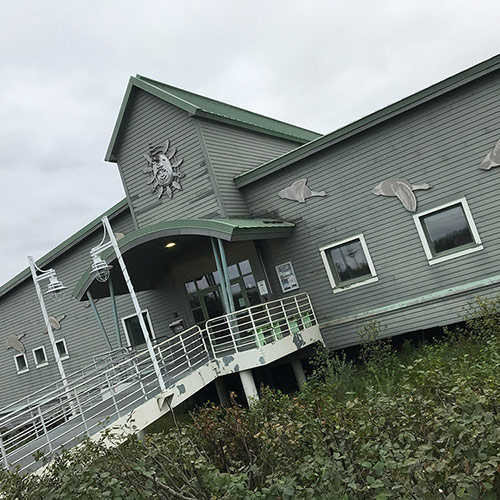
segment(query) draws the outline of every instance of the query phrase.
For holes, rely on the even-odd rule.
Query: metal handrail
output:
[[[28,402],[0,419],[0,457],[5,467],[18,467],[21,472],[29,469],[35,462],[32,454],[38,450],[51,454],[64,447],[73,446],[84,435],[90,436],[103,428],[103,419],[107,419],[105,425],[128,413],[159,393],[160,387],[148,350],[121,350],[110,353],[69,377],[65,386],[49,386],[50,390],[42,396],[38,390],[34,401],[32,395],[22,400]],[[189,374],[217,358],[236,352],[260,349],[263,345],[297,333],[301,329],[317,324],[309,297],[304,293],[243,309],[208,321],[205,329],[195,326],[154,344],[153,351],[167,386],[171,386]]]

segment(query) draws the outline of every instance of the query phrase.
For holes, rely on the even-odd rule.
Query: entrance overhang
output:
[[[191,243],[196,246],[200,237],[212,237],[227,241],[242,241],[288,237],[295,225],[289,222],[267,219],[190,219],[169,221],[148,226],[134,231],[121,238],[118,243],[130,274],[133,280],[136,291],[141,291],[155,288],[172,260],[181,256]],[[86,300],[86,294],[89,290],[93,298],[109,297],[109,288],[107,283],[102,283],[96,280],[89,265],[73,291],[73,296],[78,300]],[[127,287],[116,261],[113,249],[109,248],[100,255],[109,264],[113,265],[111,276],[116,296],[128,293]],[[182,242],[184,249],[179,245],[166,252],[165,244],[168,237]]]

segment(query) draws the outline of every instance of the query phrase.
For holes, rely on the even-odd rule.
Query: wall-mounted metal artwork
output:
[[[176,158],[176,148],[171,148],[168,140],[162,145],[151,147],[149,153],[142,154],[148,163],[148,167],[143,169],[144,173],[148,174],[148,182],[151,186],[151,192],[156,194],[159,200],[165,192],[168,198],[172,198],[174,191],[182,189],[180,180],[183,176],[180,171],[180,166],[184,160]]]
[[[494,147],[494,149],[486,155],[481,164],[478,168],[485,170],[490,170],[491,168],[500,166],[500,139]]]
[[[61,330],[62,327],[61,322],[65,319],[66,315],[65,316],[64,314],[57,317],[51,316],[49,316],[49,320],[52,330],[57,331]],[[47,325],[46,327],[45,325],[44,332],[44,333],[48,333]]]
[[[19,335],[13,334],[8,335],[5,344],[5,348],[8,349],[12,348],[19,352],[24,354],[25,352],[25,348],[23,344],[20,339],[24,337],[27,334],[23,332],[23,333]]]
[[[84,308],[89,308],[90,306],[91,305],[89,300],[84,300],[86,301],[82,301],[81,303]],[[93,299],[94,304],[95,304],[100,300],[97,298],[95,299]]]
[[[311,190],[306,184],[308,179],[302,179],[295,181],[292,185],[281,190],[278,194],[282,199],[286,199],[303,203],[308,198],[317,196],[322,197],[328,194],[324,191],[316,192]]]
[[[426,190],[432,187],[432,186],[426,183],[420,185],[412,184],[408,181],[404,179],[395,178],[391,178],[383,181],[378,184],[372,189],[372,193],[378,196],[379,195],[391,197],[397,197],[401,202],[406,210],[411,212],[415,212],[417,208],[417,199],[413,191],[418,190]]]

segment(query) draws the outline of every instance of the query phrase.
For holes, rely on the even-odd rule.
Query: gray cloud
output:
[[[403,2],[399,0],[363,1],[265,1],[239,2],[220,0],[186,2],[122,0],[118,2],[91,0],[80,2],[22,0],[5,2],[0,21],[0,114],[0,226],[3,236],[0,246],[0,283],[7,280],[26,266],[26,254],[42,255],[124,196],[116,166],[102,161],[129,76],[138,73],[318,131],[328,132],[496,54],[500,3],[490,0],[478,3],[462,0]]]

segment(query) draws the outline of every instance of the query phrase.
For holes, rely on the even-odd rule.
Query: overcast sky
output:
[[[0,134],[0,285],[27,266],[26,255],[38,258],[125,196],[115,164],[104,163],[103,159],[129,76],[137,73],[323,133],[328,132],[484,60],[500,52],[498,29],[500,6],[498,0],[481,1],[447,0],[243,1],[231,0],[205,1],[51,0],[2,0],[0,18]]]

